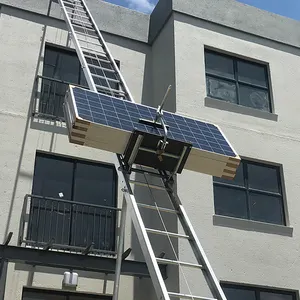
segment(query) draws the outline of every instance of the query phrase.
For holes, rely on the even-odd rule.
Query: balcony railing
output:
[[[43,76],[37,76],[36,81],[36,93],[33,106],[33,110],[32,114],[37,117],[41,117],[47,119],[60,121],[64,121],[63,103],[66,91],[70,83],[75,86],[85,87],[73,83],[60,80]]]
[[[120,213],[121,210],[114,207],[109,207],[78,202],[32,195],[25,195],[21,219],[20,230],[19,244],[25,244],[25,246],[29,246],[47,249],[57,249],[75,252],[90,253],[98,254],[103,253],[112,255],[116,254],[116,231]]]

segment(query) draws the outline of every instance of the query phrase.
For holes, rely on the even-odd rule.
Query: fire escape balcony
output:
[[[113,207],[89,204],[85,203],[33,195],[25,195],[20,223],[19,245],[35,248],[47,249],[54,249],[73,252],[77,252],[87,254],[89,253],[97,255],[102,254],[113,256],[116,254],[117,225],[121,214],[121,209]]]

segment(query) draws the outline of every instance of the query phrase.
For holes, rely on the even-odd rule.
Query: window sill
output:
[[[256,221],[231,217],[219,215],[213,215],[213,224],[217,226],[229,227],[232,228],[250,231],[261,232],[270,234],[274,234],[292,237],[293,233],[293,227],[284,226]]]
[[[220,100],[209,97],[205,97],[204,102],[205,106],[208,107],[217,109],[224,110],[236,113],[253,116],[254,117],[261,118],[273,121],[278,121],[278,115],[276,114],[263,111],[256,109],[235,104]]]

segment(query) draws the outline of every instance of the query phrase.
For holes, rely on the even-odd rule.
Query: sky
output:
[[[288,17],[293,19],[300,20],[300,0],[237,0],[240,2],[260,8],[281,15]],[[123,6],[145,13],[151,13],[156,4],[159,0],[104,0],[115,4]],[[197,0],[200,1],[202,0]]]

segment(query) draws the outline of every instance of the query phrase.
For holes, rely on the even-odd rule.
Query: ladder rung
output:
[[[216,300],[218,299],[205,297],[191,295],[178,293],[170,292],[168,292],[169,296],[179,298],[186,299],[190,299],[207,300]]]
[[[99,89],[114,93],[115,94],[119,94],[123,96],[125,96],[125,93],[122,91],[116,90],[111,88],[103,87],[105,86],[95,85],[97,89],[98,87]]]
[[[87,34],[84,32],[80,32],[75,30],[75,33],[79,35],[83,35],[85,37],[93,38],[94,39],[98,39],[98,37],[95,31],[95,35],[91,35]]]
[[[77,12],[81,12],[86,13],[86,9],[85,11],[83,7],[80,7],[76,6],[78,7],[73,7],[65,6],[66,9],[71,9],[73,12],[75,9],[75,13],[77,10]],[[69,15],[69,13],[71,12],[67,11]]]
[[[87,44],[89,44],[102,47],[102,46],[99,41],[98,43],[97,43],[90,41],[79,38],[77,38],[78,40]]]
[[[147,228],[146,227],[146,231],[150,233],[162,235],[165,235],[173,237],[180,238],[190,239],[191,238],[187,235],[175,233],[164,231],[158,230]]]
[[[87,64],[88,66],[93,68],[102,70],[107,72],[116,73],[113,69],[110,69],[99,66],[96,66],[91,64]],[[110,62],[106,61],[104,62],[108,62],[108,63]]]
[[[92,29],[93,27],[93,26],[91,22],[87,22],[80,20],[76,19],[72,19],[70,20],[72,25],[78,25],[73,22],[77,22],[79,25],[83,25],[81,24],[85,25],[89,25]]]
[[[110,82],[120,83],[120,81],[116,79],[111,78],[99,75],[92,73],[91,74],[92,76],[98,78],[105,80],[112,81]]]
[[[69,15],[75,16],[79,18],[89,19],[89,17],[82,15],[71,12],[68,12],[68,16]]]
[[[145,186],[151,188],[160,190],[164,190],[165,192],[166,188],[165,187],[157,185],[151,184],[146,184],[148,183],[133,180],[129,180],[130,183],[142,186]]]
[[[155,210],[157,211],[157,210],[169,213],[178,214],[178,210],[177,212],[176,210],[167,208],[154,206],[141,203],[137,203],[138,206],[143,208]]]
[[[74,9],[79,9],[77,8],[84,9],[83,5],[82,4],[77,2],[78,3],[73,3],[63,0],[62,2],[64,3],[65,7],[69,7],[66,5],[70,5],[69,8]],[[80,5],[82,6],[79,6]]]
[[[63,3],[74,5],[78,5],[79,4],[83,6],[82,2],[78,0],[69,1],[67,0],[62,0]]]
[[[174,260],[165,259],[161,258],[157,258],[157,262],[163,263],[166,264],[178,265],[194,268],[203,269],[204,267],[202,265],[196,264],[185,262],[178,261]]]
[[[96,34],[96,31],[92,28],[90,28],[82,26],[77,25],[73,23],[72,22],[72,26],[76,27],[81,28],[88,31],[95,32]],[[86,34],[84,32],[81,34]]]
[[[98,50],[94,50],[84,46],[80,45],[81,48],[85,50],[85,52],[89,51],[89,54],[102,55],[104,55],[105,57],[106,53],[104,52],[102,52]]]
[[[107,58],[106,60],[106,55],[102,55],[102,57],[100,54],[88,52],[86,51],[83,52],[83,53],[86,58],[94,59],[97,60],[102,61],[107,63],[111,63],[110,62]],[[96,56],[92,56],[92,55],[98,55]],[[93,54],[91,55],[90,55],[88,54]]]

